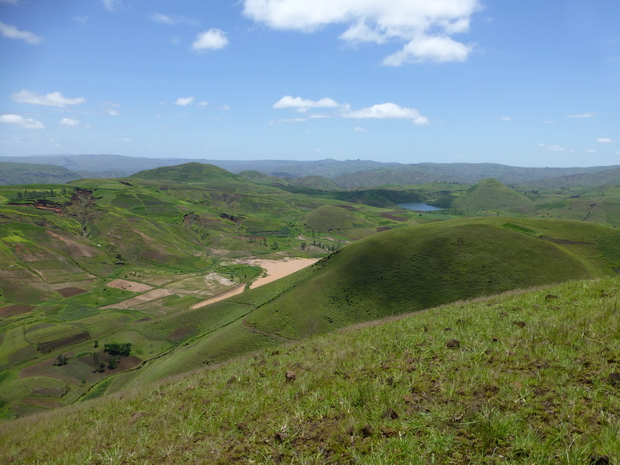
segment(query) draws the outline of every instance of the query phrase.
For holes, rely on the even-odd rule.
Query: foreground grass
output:
[[[620,391],[614,373],[620,372],[620,279],[606,278],[601,280],[572,282],[549,288],[458,303],[375,325],[361,326],[256,354],[213,369],[199,371],[182,378],[0,425],[0,463],[72,463],[297,463],[304,464],[345,463],[391,464],[400,463],[613,463],[620,454]]]

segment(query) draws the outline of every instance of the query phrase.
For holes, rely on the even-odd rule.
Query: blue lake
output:
[[[403,208],[411,210],[422,211],[428,211],[443,210],[442,208],[436,207],[422,203],[399,203],[397,205]]]

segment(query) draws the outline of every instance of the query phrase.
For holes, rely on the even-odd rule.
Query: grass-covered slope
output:
[[[277,350],[270,349],[213,369],[202,370],[182,378],[0,425],[0,462],[6,463],[74,464],[95,463],[254,463],[355,464],[438,463],[596,464],[613,463],[620,456],[619,419],[620,287],[618,277],[598,280],[570,282],[550,288],[463,302],[380,324],[325,335]]]
[[[513,208],[520,209],[527,209],[533,207],[533,202],[525,196],[507,187],[495,179],[490,178],[481,181],[472,187],[454,201],[451,206],[463,211],[478,211],[498,209],[509,209]]]
[[[172,166],[167,166],[138,172],[129,177],[136,178],[154,180],[168,180],[177,182],[200,183],[222,184],[233,183],[246,183],[245,179],[214,165],[193,162]]]
[[[74,172],[60,166],[40,164],[33,164],[9,162],[0,162],[0,185],[29,184],[39,183],[52,184],[58,183],[59,184],[82,178],[84,176],[79,173]]]
[[[466,298],[532,286],[613,274],[616,267],[620,267],[620,231],[609,228],[566,221],[521,219],[517,220],[472,218],[410,227],[380,233],[351,244],[316,265],[311,276],[249,315],[245,321],[257,329],[294,339],[354,323],[422,309]]]
[[[614,269],[620,269],[620,230],[575,222],[550,220],[492,219],[472,218],[404,228],[380,233],[347,246],[313,266],[275,282],[210,306],[175,314],[144,324],[143,334],[174,328],[186,328],[188,339],[167,356],[154,360],[141,370],[117,377],[110,386],[108,392],[161,379],[225,360],[235,355],[359,323],[424,309],[458,300],[538,285],[617,274]]]

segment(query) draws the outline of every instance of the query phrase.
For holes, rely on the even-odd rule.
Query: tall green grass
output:
[[[457,303],[385,322],[363,325],[274,349],[267,349],[218,367],[197,371],[187,376],[5,424],[0,426],[0,458],[3,462],[64,464],[81,463],[362,463],[500,463],[549,464],[613,463],[620,454],[620,428],[618,387],[614,373],[620,372],[620,312],[620,281],[615,277],[589,281],[575,281],[548,288],[516,292]]]

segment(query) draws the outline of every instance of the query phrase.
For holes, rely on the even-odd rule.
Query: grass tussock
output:
[[[0,463],[99,464],[126,463],[288,463],[311,464],[338,463],[386,464],[403,463],[612,463],[620,454],[620,313],[619,309],[620,283],[617,277],[598,280],[569,282],[550,288],[509,294],[453,304],[380,324],[337,332],[279,348],[262,351],[217,368],[194,372],[189,376],[40,415],[7,422],[0,426]]]

